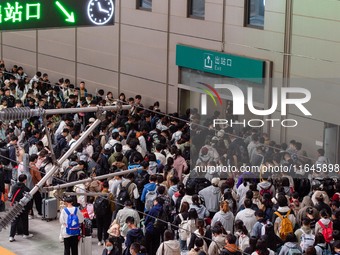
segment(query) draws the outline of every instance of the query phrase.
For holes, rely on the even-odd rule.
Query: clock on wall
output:
[[[112,0],[90,0],[87,7],[88,18],[89,18],[91,22],[97,25],[103,25],[110,21],[113,15],[114,11],[114,5]]]

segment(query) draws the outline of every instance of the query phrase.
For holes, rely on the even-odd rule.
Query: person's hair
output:
[[[26,179],[27,181],[27,176],[24,174],[20,174],[18,178],[19,182],[21,182],[21,183],[25,181]]]
[[[197,252],[199,251],[202,246],[203,248],[204,242],[205,241],[201,238],[196,238],[194,243],[196,247],[195,248],[194,250]]]
[[[199,234],[202,236],[204,236],[205,231],[204,233],[205,222],[204,219],[199,219],[201,218],[197,219],[196,224],[196,225],[198,229]]]
[[[307,226],[310,225],[311,221],[310,219],[306,217],[306,219],[305,217],[302,221],[303,225]]]
[[[195,205],[199,207],[201,207],[200,200],[199,202],[200,199],[198,195],[196,194],[195,193],[192,197],[193,206],[194,205]]]
[[[160,197],[156,197],[156,199],[154,200],[156,200],[158,204],[163,205],[164,203],[164,199]]]
[[[103,181],[103,185],[102,183],[103,188],[109,188],[109,184],[107,180]]]
[[[229,203],[226,201],[221,201],[220,203],[220,207],[223,212],[226,213],[229,211]]]
[[[340,249],[340,240],[336,240],[333,244],[333,248]]]
[[[215,234],[219,235],[223,233],[222,228],[219,226],[214,225],[212,228],[212,233]]]
[[[150,175],[149,180],[149,181],[156,182],[157,180],[157,176],[155,175]]]
[[[159,185],[161,186],[158,186],[157,190],[158,194],[162,195],[165,194],[166,189],[165,186]]]
[[[320,212],[320,216],[323,218],[328,218],[329,216],[329,214],[328,214],[326,209],[322,209]]]
[[[172,230],[166,230],[164,233],[164,241],[174,240],[174,234]]]
[[[246,198],[252,200],[253,198],[253,191],[252,190],[248,190],[246,193]],[[253,184],[250,185],[250,186],[251,187]]]
[[[274,227],[274,225],[272,224],[266,224],[265,227],[265,235],[268,236],[275,236]]]
[[[316,244],[324,243],[326,242],[324,237],[322,233],[316,233],[315,238],[314,246],[318,245]]]
[[[197,211],[193,208],[191,208],[191,210],[190,208],[188,212],[189,214],[189,219],[196,219],[194,220],[198,219],[198,215]]]
[[[244,203],[245,208],[251,208],[252,204],[252,201],[250,199],[246,199],[245,198]]]
[[[172,176],[170,179],[171,182],[175,185],[177,185],[179,182],[179,178],[176,176]]]
[[[235,230],[240,232],[246,235],[248,235],[248,231],[242,220],[236,220],[235,223]]]
[[[126,224],[130,224],[128,223],[133,224],[135,223],[134,217],[130,216],[128,216],[125,221]]]
[[[277,201],[279,206],[281,207],[288,206],[288,202],[286,197],[283,195],[278,195]]]
[[[139,253],[141,249],[141,245],[137,242],[135,242],[130,245],[130,249],[134,250],[136,253]]]
[[[181,206],[180,211],[180,213],[188,212],[190,207],[188,202],[184,201]]]
[[[288,233],[286,237],[285,243],[286,242],[297,242],[297,238],[295,234],[293,233]]]
[[[256,248],[258,255],[269,255],[268,245],[266,239],[265,239],[262,238],[258,239],[256,244]]]
[[[38,155],[37,154],[33,154],[29,156],[29,162],[34,162],[37,158],[38,160]]]
[[[335,240],[340,240],[340,230],[335,229],[334,231],[333,229],[332,236],[334,239]]]
[[[313,247],[309,247],[306,249],[304,254],[307,255],[316,255],[317,253],[316,254],[316,249],[312,246]]]
[[[230,244],[235,244],[237,239],[235,235],[231,234],[227,234],[226,237],[227,242]]]
[[[256,250],[256,246],[257,244],[258,238],[254,236],[251,236],[249,239],[249,247],[248,251],[250,254]]]

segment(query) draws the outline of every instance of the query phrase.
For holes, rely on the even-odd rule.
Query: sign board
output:
[[[234,78],[240,79],[262,84],[265,73],[265,61],[248,58],[240,56],[233,55],[220,52],[203,49],[181,45],[176,45],[176,65],[219,75]]]
[[[0,31],[9,30],[25,29],[46,28],[78,27],[83,26],[94,26],[113,25],[114,21],[115,5],[114,0],[5,0],[0,2]]]

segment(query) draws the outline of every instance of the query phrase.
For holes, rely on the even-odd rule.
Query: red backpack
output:
[[[330,222],[327,226],[327,228],[321,221],[320,219],[318,222],[322,229],[322,233],[325,239],[326,243],[330,243],[333,239],[332,232],[333,234],[333,226],[331,220]]]

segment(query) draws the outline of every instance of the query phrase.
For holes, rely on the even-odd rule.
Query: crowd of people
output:
[[[130,110],[107,111],[101,124],[75,149],[75,143],[97,118],[96,113],[81,113],[46,116],[45,120],[39,117],[0,123],[0,196],[13,202],[19,202],[25,192],[33,188],[54,166],[52,153],[58,158],[74,147],[74,152],[46,182],[44,186],[52,186],[115,173],[114,177],[101,180],[86,181],[56,192],[61,201],[59,220],[61,224],[60,238],[65,248],[65,254],[78,255],[78,236],[92,236],[95,227],[99,246],[103,246],[103,255],[133,254],[168,255],[187,254],[196,255],[270,255],[327,255],[340,253],[340,184],[336,177],[330,178],[326,172],[304,173],[303,166],[325,167],[329,162],[323,149],[318,149],[319,157],[313,162],[302,150],[302,144],[293,140],[288,144],[277,144],[267,135],[255,129],[234,130],[228,127],[211,128],[212,119],[205,119],[204,126],[196,109],[190,109],[182,116],[177,113],[163,114],[157,101],[151,107],[144,107],[140,94],[127,99],[122,92],[116,99],[112,92],[98,91],[94,94],[89,94],[83,81],[76,86],[67,79],[62,78],[55,84],[49,81],[48,74],[37,73],[30,79],[22,67],[14,66],[8,71],[0,61],[0,108],[21,107],[52,109],[111,105],[119,103],[131,105]],[[39,191],[16,220],[12,222],[9,241],[13,242],[17,233],[29,238],[34,237],[29,232],[28,219],[43,215],[42,200],[43,194]],[[223,172],[211,171],[218,166],[233,166],[238,169],[247,166],[286,166],[301,171],[291,172]],[[62,196],[63,191],[82,193],[74,196]],[[51,135],[52,145],[48,142],[47,129]],[[127,174],[119,175],[122,170],[130,170]],[[87,191],[98,195],[85,195]]]

